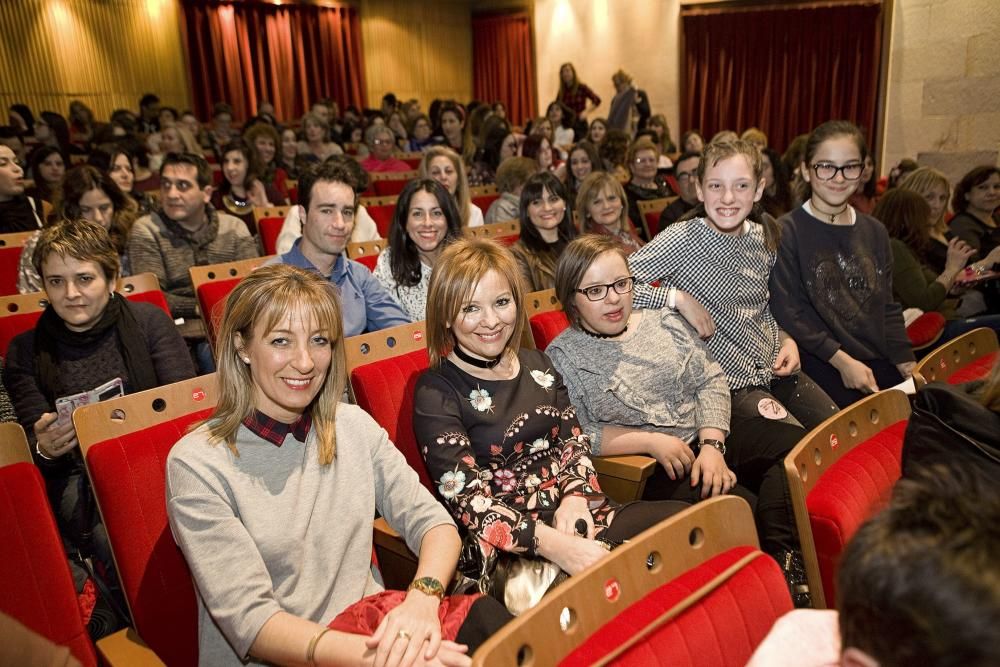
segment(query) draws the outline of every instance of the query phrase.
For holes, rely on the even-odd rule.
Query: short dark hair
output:
[[[311,201],[313,187],[318,182],[327,182],[342,183],[350,187],[354,191],[356,203],[358,194],[357,187],[357,174],[345,160],[336,160],[328,159],[306,170],[301,174],[299,179],[298,200],[303,209],[308,212]]]
[[[842,557],[837,579],[837,604],[843,647],[861,649],[884,667],[922,664],[937,667],[1000,664],[1000,644],[997,640],[997,629],[1000,624],[1000,535],[1000,497],[994,479],[977,467],[938,463],[919,469],[912,477],[898,481],[888,508],[862,526],[848,545]]]
[[[160,103],[160,98],[156,95],[152,93],[146,93],[140,98],[139,104],[140,108],[146,107],[150,105]]]
[[[691,151],[684,151],[674,162],[675,166],[684,161],[691,159],[696,159],[700,160],[702,156],[702,153]]]
[[[415,286],[421,281],[421,262],[417,247],[408,235],[406,228],[410,204],[415,194],[421,191],[429,193],[435,197],[444,214],[447,225],[447,231],[441,247],[443,247],[461,235],[462,222],[455,199],[441,184],[431,178],[422,178],[409,181],[398,197],[389,232],[390,266],[394,280],[399,284],[405,286]]]
[[[983,183],[987,180],[994,174],[1000,174],[1000,169],[994,166],[988,165],[983,165],[974,168],[963,177],[956,186],[954,192],[952,200],[952,208],[956,213],[965,211],[968,207],[967,195],[974,187]]]
[[[196,169],[197,175],[197,182],[200,189],[203,189],[213,184],[212,170],[207,161],[201,156],[191,153],[168,153],[164,158],[160,170],[161,177],[167,166],[187,165],[192,166]]]
[[[50,254],[55,253],[63,257],[69,256],[81,261],[92,261],[101,268],[107,280],[115,280],[118,276],[120,268],[119,256],[107,231],[99,224],[83,219],[75,220],[63,219],[41,230],[32,257],[32,264],[39,276],[44,279],[43,264]]]

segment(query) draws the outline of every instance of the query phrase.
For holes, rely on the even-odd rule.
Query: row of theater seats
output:
[[[639,536],[587,572],[567,582],[483,645],[473,658],[476,665],[678,664],[742,665],[779,615],[792,608],[786,585],[777,564],[760,552],[749,507],[739,498],[725,497],[703,502]],[[110,664],[195,664],[197,657],[197,609],[188,569],[170,534],[164,501],[164,466],[168,451],[192,422],[208,416],[218,397],[214,376],[210,375],[78,409],[73,420],[135,626],[98,642],[97,649]],[[887,390],[867,398],[816,427],[785,460],[814,605],[821,608],[833,602],[837,558],[859,525],[885,502],[900,473],[902,439],[910,407],[901,391]],[[0,599],[0,609],[57,643],[68,645],[83,664],[96,664],[96,652],[83,629],[62,548],[41,480],[19,425],[3,425],[0,437],[0,573],[11,593]],[[417,377],[428,365],[423,322],[347,339],[346,346],[352,399],[374,416],[433,492],[412,431],[412,396]],[[997,361],[998,342],[994,331],[980,328],[926,355],[916,370],[920,379],[960,382],[984,376]],[[624,502],[641,496],[646,479],[657,464],[650,458],[636,457],[594,457],[602,485],[610,496]],[[374,521],[375,558],[389,586],[404,587],[412,577],[416,559],[383,520]],[[552,291],[528,295],[532,337],[525,344],[543,347],[567,324]]]

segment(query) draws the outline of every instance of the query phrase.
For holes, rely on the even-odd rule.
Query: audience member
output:
[[[96,124],[93,111],[85,104],[79,100],[72,100],[69,105],[69,112],[70,138],[71,142],[90,146],[89,145],[95,134]]]
[[[569,192],[571,204],[575,202],[577,194],[584,179],[595,171],[603,171],[603,164],[600,157],[598,147],[587,140],[583,140],[573,147],[568,156],[567,180],[566,184]]]
[[[526,322],[524,290],[517,265],[509,251],[493,241],[460,238],[444,251],[432,276],[428,301],[427,339],[431,368],[418,379],[413,401],[413,427],[430,474],[446,504],[462,527],[467,543],[458,567],[517,614],[537,603],[540,595],[528,600],[506,594],[494,573],[497,551],[516,557],[551,563],[573,576],[609,554],[601,540],[616,545],[687,506],[675,501],[619,505],[602,494],[590,457],[589,437],[581,431],[564,384],[543,352],[519,347]]]
[[[526,182],[539,171],[538,164],[535,160],[524,157],[512,157],[501,164],[497,172],[496,183],[500,196],[491,205],[485,216],[484,224],[491,224],[519,219],[520,209],[520,196]]]
[[[928,239],[921,258],[933,271],[942,272],[946,263],[949,240],[953,237],[946,220],[951,190],[950,184],[944,174],[932,167],[921,167],[904,176],[898,184],[898,188],[912,191],[922,196],[929,205],[930,215],[927,225],[928,229]]]
[[[469,187],[466,177],[465,166],[459,155],[452,150],[444,146],[432,146],[425,151],[420,164],[419,172],[420,178],[430,178],[444,186],[455,202],[459,213],[462,226],[471,227],[480,226],[484,224],[483,214],[480,208],[471,202]]]
[[[100,149],[93,150],[88,158],[88,163],[109,176],[122,192],[135,202],[138,208],[138,215],[145,215],[155,208],[156,204],[151,196],[145,192],[140,192],[134,189],[135,179],[133,168],[133,162],[127,148],[111,145],[110,152]]]
[[[464,137],[463,133],[465,122],[465,112],[460,105],[452,101],[441,103],[435,133],[437,143],[444,143],[460,155],[464,154],[463,145]]]
[[[174,317],[189,319],[198,318],[198,305],[188,269],[192,267],[253,258],[258,255],[256,242],[241,219],[218,211],[211,205],[212,181],[210,166],[202,157],[186,154],[166,156],[161,169],[160,208],[136,220],[129,237],[128,251],[134,273],[152,272],[157,277]]]
[[[301,125],[304,140],[298,143],[298,154],[296,159],[300,169],[310,165],[320,163],[330,156],[343,153],[342,148],[331,140],[329,122],[323,117],[311,111],[302,116]]]
[[[411,165],[393,156],[396,146],[394,136],[392,131],[387,125],[373,124],[365,131],[365,141],[369,149],[369,156],[361,162],[361,166],[369,173],[390,172],[407,172],[412,170]]]
[[[468,172],[468,179],[471,187],[494,184],[496,171],[502,161],[517,154],[517,138],[512,132],[510,124],[505,120],[493,114],[484,122],[480,132],[480,148],[477,150]]]
[[[767,213],[773,217],[778,218],[794,209],[792,201],[789,178],[779,154],[773,149],[766,147],[761,150],[763,170],[762,174],[765,184],[765,189],[761,201],[761,205]]]
[[[664,160],[670,161],[667,155],[677,152],[676,146],[673,142],[668,124],[666,118],[663,114],[654,114],[648,121],[647,128],[655,133],[656,140],[654,142],[657,146],[661,155],[660,168],[669,168],[672,164],[664,164]]]
[[[587,139],[592,143],[598,146],[601,146],[609,128],[607,120],[604,118],[596,118],[591,121],[587,135]]]
[[[625,191],[619,181],[606,172],[601,171],[592,173],[585,178],[576,197],[576,220],[585,234],[589,232],[610,236],[621,246],[626,255],[632,254],[644,244],[627,216]]]
[[[10,106],[8,112],[8,123],[18,131],[22,137],[34,137],[34,128],[35,120],[34,115],[27,105],[17,103]]]
[[[560,84],[556,100],[570,109],[577,121],[581,121],[581,125],[585,126],[586,119],[590,112],[600,106],[601,98],[585,84],[579,81],[575,68],[572,63],[567,62],[560,66]],[[579,132],[581,137],[584,132]]]
[[[96,223],[106,230],[119,259],[119,276],[132,275],[127,250],[128,236],[138,213],[137,205],[119,189],[110,176],[89,165],[80,165],[70,170],[63,181],[59,202],[52,215],[54,220],[86,220]],[[26,241],[22,250],[18,272],[17,288],[20,293],[38,292],[44,289],[41,276],[37,271],[33,259],[34,249],[41,236],[41,230]]]
[[[139,124],[138,131],[143,134],[152,134],[161,130],[159,117],[160,107],[160,98],[151,92],[143,95],[139,102]]]
[[[572,325],[552,341],[546,350],[567,385],[570,401],[577,406],[581,429],[590,436],[592,452],[607,455],[648,454],[656,459],[665,472],[647,481],[647,498],[691,501],[736,491],[756,506],[755,516],[763,550],[780,563],[798,606],[808,606],[804,568],[783,463],[784,457],[806,432],[792,419],[784,422],[750,414],[731,414],[730,395],[726,374],[690,325],[672,309],[654,310],[633,309],[632,289],[636,281],[630,273],[624,249],[613,239],[585,235],[568,245],[557,267],[556,292]],[[739,412],[741,395],[732,396],[733,408]],[[751,398],[755,408],[765,391]]]
[[[32,445],[36,464],[43,475],[61,533],[69,549],[94,554],[105,572],[113,578],[114,567],[105,531],[93,503],[71,416],[72,406],[60,407],[61,399],[100,389],[104,394],[128,394],[194,377],[194,369],[187,348],[170,317],[155,305],[131,302],[115,292],[119,255],[103,226],[86,220],[63,220],[44,229],[33,253],[34,268],[42,278],[48,304],[34,330],[17,335],[10,344],[4,378],[19,419]]]
[[[50,111],[42,111],[35,124],[35,137],[40,145],[56,148],[62,155],[67,156],[73,153],[81,153],[85,151],[70,143],[69,126],[65,118],[60,114]]]
[[[432,144],[433,138],[432,139],[433,129],[429,117],[425,114],[421,113],[410,120],[407,129],[409,137],[406,144],[406,150],[413,152],[418,152],[423,150],[428,146]]]
[[[856,189],[849,202],[852,207],[856,210],[866,214],[871,215],[877,201],[877,176],[874,158],[870,153],[869,148],[864,158],[864,168]]]
[[[10,148],[19,162],[23,164],[26,162],[26,157],[27,153],[26,146],[19,132],[12,126],[0,126],[0,145]]]
[[[532,134],[525,138],[520,151],[522,156],[537,161],[540,173],[556,173],[565,174],[565,169],[564,165],[556,165],[554,158],[550,140],[542,134]]]
[[[681,219],[698,204],[697,188],[698,184],[698,169],[701,156],[701,152],[685,152],[679,156],[674,168],[674,173],[680,195],[662,211],[659,220],[659,227],[661,231]]]
[[[569,108],[556,101],[549,104],[546,113],[546,117],[553,129],[553,147],[560,152],[561,157],[565,160],[575,140],[573,126],[576,120],[575,115]]]
[[[870,393],[896,385],[911,375],[915,362],[903,322],[902,310],[892,295],[892,257],[888,235],[880,222],[852,208],[849,201],[864,170],[865,143],[859,129],[846,121],[829,121],[814,129],[805,148],[800,172],[806,187],[806,203],[782,218],[781,240],[777,261],[771,274],[771,305],[779,325],[800,345],[801,368],[825,390],[842,408]]]
[[[272,203],[288,203],[287,173],[280,165],[278,159],[278,146],[282,142],[276,128],[266,123],[257,123],[244,132],[244,139],[251,148],[260,171],[260,178],[264,185],[273,189],[278,194],[278,200]]]
[[[620,68],[612,77],[612,81],[617,93],[612,100],[608,116],[608,128],[631,133],[633,126],[633,116],[635,109],[637,92],[630,75]]]
[[[985,259],[1000,243],[1000,230],[994,213],[1000,205],[1000,169],[993,166],[979,166],[968,172],[956,186],[952,200],[952,207],[955,215],[950,222],[951,232],[978,251],[977,259]]]
[[[399,195],[389,233],[389,246],[380,253],[373,275],[413,321],[425,320],[427,294],[432,270],[443,249],[452,241],[461,235],[462,222],[453,197],[442,183],[435,179],[421,177],[410,181]]]
[[[630,139],[628,133],[614,129],[609,129],[604,140],[600,145],[600,154],[606,171],[610,172],[622,181],[628,180],[631,176],[627,163],[630,144]]]
[[[567,245],[577,235],[564,185],[550,172],[541,172],[529,179],[523,187],[519,204],[520,238],[511,248],[527,290],[531,292],[555,288],[555,271],[559,256]]]
[[[234,139],[221,149],[223,180],[219,187],[212,192],[211,204],[216,210],[225,212],[241,220],[247,227],[251,235],[257,234],[257,227],[254,215],[254,207],[267,207],[283,201],[281,195],[275,190],[264,185],[261,179],[261,167],[248,143],[242,139]]]
[[[411,319],[378,282],[367,267],[346,257],[344,251],[353,231],[358,196],[353,185],[357,182],[357,175],[341,162],[328,160],[300,176],[299,202],[306,218],[302,221],[302,235],[294,241],[291,249],[268,262],[288,264],[316,272],[334,284],[339,289],[345,337],[411,322]]]
[[[277,167],[284,171],[288,179],[297,179],[300,174],[300,163],[297,158],[298,154],[298,141],[294,130],[290,128],[286,128],[281,132],[280,149],[280,153],[276,160]]]
[[[492,115],[492,106],[474,102],[470,102],[467,108],[469,115],[464,128],[462,160],[470,165],[482,147],[482,128]]]
[[[43,226],[45,215],[43,200],[25,194],[24,172],[14,152],[7,145],[0,145],[0,234],[38,230]]]
[[[704,149],[705,143],[699,129],[685,131],[681,136],[680,144],[682,152],[701,154]]]
[[[757,147],[761,152],[768,147],[768,137],[762,130],[756,127],[752,127],[745,130],[740,137],[743,141],[747,141]]]
[[[645,227],[641,225],[643,218],[638,206],[638,202],[664,198],[674,195],[668,184],[657,179],[659,152],[655,144],[644,138],[633,143],[628,152],[628,167],[632,176],[625,186],[625,190],[628,202],[628,215],[630,220],[639,227],[645,241]]]
[[[227,103],[223,102],[218,102],[213,106],[212,121],[212,128],[207,134],[208,144],[207,148],[218,154],[219,150],[234,138],[235,133],[232,127],[233,115],[231,106]]]
[[[460,543],[455,526],[373,419],[355,406],[340,402],[345,385],[343,326],[336,290],[309,272],[281,265],[262,268],[245,278],[230,295],[220,329],[220,398],[212,415],[172,447],[166,465],[167,512],[173,534],[190,569],[199,595],[199,661],[205,664],[236,664],[248,659],[275,664],[328,664],[374,662],[390,657],[404,662],[434,660],[432,664],[469,665],[466,654],[508,618],[494,601],[476,596],[442,599],[459,554]],[[385,592],[373,573],[371,516],[378,510],[420,556],[409,592]]]
[[[29,157],[29,167],[31,176],[34,181],[34,186],[26,191],[28,195],[54,204],[66,170],[66,160],[58,148],[45,145],[36,148]]]

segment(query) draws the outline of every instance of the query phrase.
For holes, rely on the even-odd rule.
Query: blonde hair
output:
[[[951,191],[951,186],[946,176],[938,170],[930,167],[920,167],[905,175],[896,186],[900,189],[912,191],[925,197],[933,187],[940,186],[944,188],[946,196],[946,202],[939,217],[931,223],[931,228],[943,234],[947,229],[945,222]]]
[[[517,313],[514,329],[501,355],[518,350],[526,324],[523,279],[515,259],[509,249],[492,240],[471,238],[460,238],[449,245],[441,254],[436,263],[431,278],[427,298],[426,321],[427,343],[431,366],[437,369],[454,347],[455,341],[451,326],[485,274],[491,270],[496,272],[508,282]]]
[[[241,345],[237,343],[237,333],[245,343],[253,339],[259,324],[263,333],[269,332],[291,313],[299,309],[308,310],[331,343],[332,353],[331,365],[323,385],[309,408],[316,433],[319,463],[326,466],[333,461],[336,451],[335,417],[346,383],[346,361],[344,352],[342,314],[336,288],[327,280],[312,272],[285,264],[275,264],[256,269],[235,287],[227,299],[218,334],[217,363],[220,398],[213,414],[206,422],[213,441],[224,441],[235,455],[239,455],[235,444],[237,432],[242,422],[254,409],[254,383],[249,365],[242,361]]]
[[[768,137],[763,131],[756,127],[752,127],[745,130],[740,137],[741,140],[747,141],[757,146],[761,149],[768,147]]]
[[[419,168],[419,177],[433,179],[430,173],[430,164],[435,157],[446,157],[452,164],[457,174],[456,192],[454,196],[459,212],[462,227],[467,227],[470,219],[471,201],[466,171],[463,161],[457,152],[447,146],[430,146],[424,153]]]
[[[576,220],[584,233],[595,230],[599,225],[589,216],[589,207],[602,192],[609,191],[619,197],[622,205],[620,216],[620,223],[622,231],[630,231],[630,226],[628,220],[627,201],[624,189],[619,180],[609,173],[601,170],[587,175],[581,183],[576,198]]]

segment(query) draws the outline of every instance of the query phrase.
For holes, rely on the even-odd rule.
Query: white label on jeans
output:
[[[776,420],[782,420],[788,417],[788,413],[784,406],[774,398],[764,398],[759,401],[757,406],[759,414],[767,419]]]

